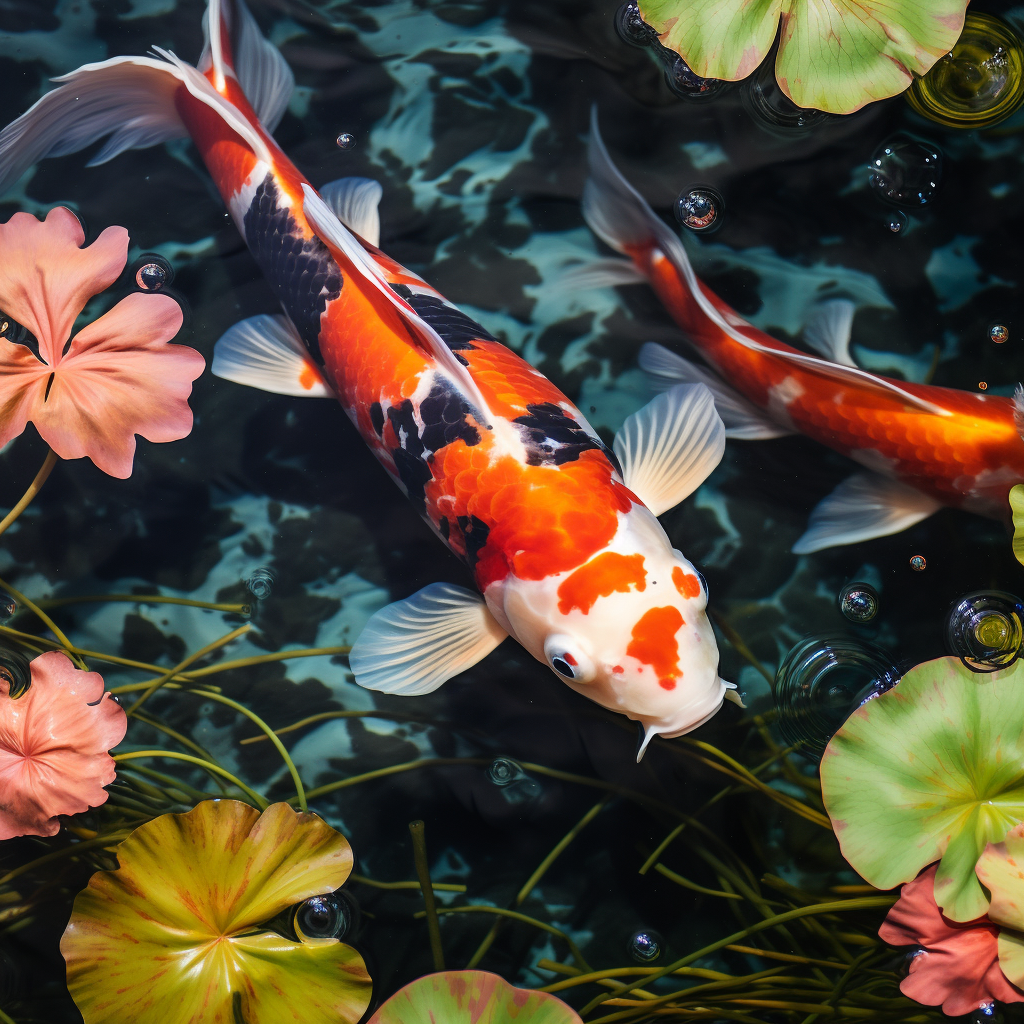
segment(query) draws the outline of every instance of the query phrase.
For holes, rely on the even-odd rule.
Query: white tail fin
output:
[[[0,196],[38,160],[77,152],[106,136],[111,137],[89,163],[90,167],[107,161],[128,149],[148,147],[189,134],[175,106],[175,94],[182,88],[215,111],[249,145],[260,159],[271,162],[270,151],[259,133],[232,103],[220,95],[199,71],[167,51],[155,47],[155,57],[118,57],[84,66],[54,81],[64,84],[43,96],[24,114],[0,132]],[[284,80],[283,59],[262,37],[240,0],[233,0],[239,20],[239,53],[236,63],[240,84],[253,88],[253,106],[274,124],[286,107],[291,88]],[[219,0],[211,0],[211,7],[219,7]],[[270,50],[277,56],[276,62],[268,56]]]

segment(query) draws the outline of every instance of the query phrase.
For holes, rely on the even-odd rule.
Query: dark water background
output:
[[[652,57],[617,38],[610,0],[484,0],[460,3],[251,0],[253,13],[293,66],[300,91],[275,136],[315,184],[353,173],[382,181],[382,246],[527,356],[610,434],[644,399],[635,354],[646,339],[679,347],[679,332],[645,287],[578,294],[557,283],[563,267],[600,253],[580,217],[589,106],[597,103],[606,143],[623,172],[665,217],[681,189],[710,183],[723,195],[728,215],[721,231],[691,248],[704,279],[742,314],[792,342],[811,301],[836,294],[857,300],[853,349],[867,368],[920,380],[939,350],[934,383],[1007,395],[1024,373],[1024,314],[1020,311],[1023,120],[983,134],[951,131],[914,117],[900,97],[800,136],[773,134],[751,116],[740,85],[704,103],[675,97]],[[134,589],[225,601],[248,600],[244,579],[263,566],[277,573],[271,595],[257,605],[254,633],[225,656],[349,642],[374,608],[440,579],[467,585],[468,576],[390,483],[336,404],[266,395],[206,375],[195,384],[193,434],[172,445],[140,443],[131,480],[113,481],[84,460],[59,466],[36,502],[0,545],[0,573],[33,598]],[[942,654],[942,621],[952,599],[980,587],[1024,591],[1004,525],[948,509],[897,536],[799,558],[789,553],[813,506],[855,467],[809,440],[790,438],[763,443],[730,442],[722,465],[696,496],[662,518],[672,539],[708,578],[712,605],[770,671],[802,634],[857,631],[838,614],[835,595],[851,579],[873,582],[882,597],[878,619],[858,632],[912,663]],[[289,746],[309,785],[423,757],[514,758],[626,785],[688,811],[717,786],[668,742],[656,742],[637,767],[633,725],[573,694],[510,641],[474,669],[423,699],[388,698],[353,686],[342,658],[277,663],[218,676],[218,683],[277,727],[340,706],[417,719],[349,719],[289,734]],[[359,872],[384,880],[414,877],[407,822],[424,818],[436,880],[465,881],[471,898],[504,906],[545,854],[601,793],[545,776],[501,789],[477,764],[422,769],[344,791],[315,807],[352,840]],[[65,203],[82,217],[89,241],[110,223],[127,226],[135,252],[158,251],[171,260],[189,316],[178,339],[210,356],[216,338],[235,321],[276,307],[193,149],[184,143],[128,153],[91,170],[85,153],[45,162],[0,203],[0,219]],[[672,823],[625,800],[613,800],[561,858],[524,908],[569,930],[594,964],[623,963],[627,937],[640,926],[657,928],[676,957],[720,935],[721,904],[636,870]],[[202,0],[0,0],[0,124],[24,112],[54,77],[83,63],[161,45],[194,62],[201,49]],[[231,627],[231,616],[154,606],[87,606],[62,612],[60,620],[76,643],[170,666]],[[842,879],[832,846],[752,800],[743,819],[724,811],[703,820],[764,869],[822,886]],[[940,194],[898,237],[886,228],[890,213],[866,187],[866,159],[895,130],[913,131],[940,147],[946,163]],[[371,918],[358,940],[382,996],[431,967],[417,895],[357,891]],[[71,904],[3,941],[16,969],[18,1020],[75,1020],[56,947]],[[269,745],[237,746],[256,730],[228,711],[182,695],[153,706],[275,797],[291,793]],[[520,926],[506,928],[481,966],[533,986],[551,980],[532,965],[563,950]],[[13,504],[46,453],[32,428],[0,454],[0,507]],[[463,965],[490,924],[482,914],[444,921],[449,966]],[[738,681],[754,711],[768,708],[767,683],[723,638],[722,676]],[[730,704],[698,735],[734,749],[746,733]],[[991,323],[1007,325],[1011,341],[997,347],[987,337]],[[2,851],[13,860],[39,852],[27,839]],[[681,862],[696,881],[714,882],[684,851]],[[128,745],[154,745],[155,735],[133,728]],[[1013,15],[1010,4],[977,4],[972,9]],[[341,131],[357,139],[349,151],[334,144]],[[927,557],[924,573],[908,567],[913,554]],[[103,671],[112,685],[138,676]]]

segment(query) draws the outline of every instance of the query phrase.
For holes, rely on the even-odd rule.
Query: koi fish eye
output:
[[[555,634],[547,638],[544,649],[545,656],[551,668],[562,677],[578,683],[588,683],[595,677],[595,669],[592,661],[571,636]]]

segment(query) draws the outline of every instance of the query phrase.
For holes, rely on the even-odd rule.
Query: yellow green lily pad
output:
[[[750,75],[766,57],[782,25],[775,72],[781,89],[799,107],[813,107],[836,113],[850,113],[870,102],[901,93],[951,49],[962,31],[968,0],[790,0],[638,0],[643,19],[658,32],[663,44],[678,52],[694,72],[701,77],[735,81]]]
[[[401,989],[386,1001],[369,1020],[368,1024],[581,1024],[581,1020],[573,1009],[553,995],[514,987],[495,974],[481,971],[465,970],[436,973],[420,978]]]
[[[871,884],[884,890],[913,879],[923,867],[939,859],[934,898],[946,917],[955,921],[971,921],[985,913],[989,904],[974,869],[987,844],[1001,841],[1010,829],[1024,819],[1024,664],[1018,662],[1009,668],[989,673],[973,673],[956,658],[941,658],[915,667],[891,690],[858,708],[831,740],[821,763],[822,795],[846,860]]]
[[[1011,508],[1013,528],[1014,528],[1012,544],[1013,552],[1018,561],[1024,564],[1024,484],[1017,484],[1009,491],[1009,503]]]
[[[87,1024],[348,1024],[354,1024],[368,1007],[371,982],[360,954],[335,938],[292,941],[266,927],[267,922],[294,904],[338,889],[352,871],[352,851],[346,839],[315,815],[297,812],[282,802],[262,812],[234,800],[210,800],[183,814],[163,815],[135,830],[116,850],[119,870],[95,873],[77,899],[60,947],[67,963],[68,987]]]

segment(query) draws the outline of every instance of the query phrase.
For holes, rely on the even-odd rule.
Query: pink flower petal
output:
[[[0,339],[0,448],[22,433],[31,415],[35,403],[42,400],[46,383],[51,372],[49,367],[39,361],[28,348]]]
[[[128,727],[124,710],[104,692],[103,678],[97,673],[78,670],[63,652],[52,651],[31,661],[31,687],[20,699],[8,698],[6,682],[0,681],[0,840],[26,834],[53,835],[60,829],[56,815],[78,813],[107,801],[104,787],[115,779],[115,763],[107,752],[122,740]]]
[[[166,344],[182,326],[181,307],[167,295],[132,293],[77,335],[56,369],[47,399],[34,401],[30,416],[43,438],[61,458],[72,459],[87,456],[104,472],[123,479],[131,475],[137,433],[155,443],[175,440],[188,436],[194,420],[187,402],[194,381],[205,369],[204,357],[189,347]]]
[[[42,223],[30,214],[21,211],[0,227],[0,309],[35,335],[39,342],[40,356],[52,367],[56,366],[76,318],[90,298],[110,286],[119,276],[127,261],[128,232],[122,227],[111,226],[105,229],[93,244],[82,250],[84,234],[78,219],[67,208],[55,207]]]
[[[937,866],[933,864],[903,887],[899,901],[893,906],[879,931],[879,936],[890,945],[913,945],[923,947],[925,951],[912,960],[908,977],[902,981],[900,988],[905,995],[925,1005],[941,1005],[944,1012],[953,1016],[971,1013],[990,1001],[1009,1002],[1024,1001],[1024,994],[1007,980],[999,967],[997,939],[999,930],[986,916],[966,923],[951,922],[941,914],[934,900],[934,882]]]

